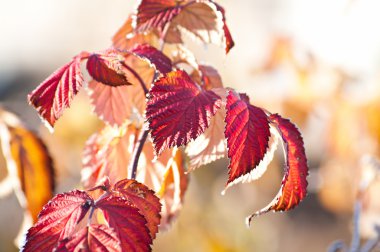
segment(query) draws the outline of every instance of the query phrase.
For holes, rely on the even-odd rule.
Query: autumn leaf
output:
[[[119,128],[107,126],[98,133],[96,133],[88,140],[84,149],[82,161],[83,167],[81,172],[83,185],[84,184],[85,188],[90,188],[96,185],[104,176],[108,176],[112,184],[128,176],[128,166],[130,161],[130,157],[136,140],[139,133],[139,131],[132,126],[127,126]]]
[[[191,80],[189,76],[184,71],[178,70],[169,73],[155,82],[154,86],[150,90],[146,114],[147,119],[155,147],[156,154],[159,155],[164,149],[187,144],[190,140],[194,139],[206,130],[210,123],[211,117],[216,113],[220,106],[220,97],[213,92],[202,90],[201,87]]]
[[[150,235],[149,231],[146,225],[147,222],[143,215],[139,213],[139,210],[130,204],[126,199],[110,194],[110,195],[98,200],[96,205],[98,209],[102,210],[107,221],[110,227],[112,227],[117,235],[121,243],[122,251],[151,251],[150,245],[152,244],[152,239]]]
[[[227,102],[226,106],[227,114],[225,120],[226,124],[225,135],[227,139],[228,155],[230,162],[228,167],[229,171],[229,178],[227,184],[228,185],[241,176],[249,173],[258,166],[267,151],[270,134],[269,129],[269,123],[265,112],[260,108],[249,104],[249,98],[243,94],[238,94],[233,91],[230,91],[227,97]]]
[[[269,141],[269,145],[268,149],[263,158],[257,166],[248,173],[237,178],[230,183],[228,183],[224,189],[221,194],[224,195],[229,188],[235,185],[242,183],[249,183],[260,178],[265,172],[273,159],[275,151],[276,151],[280,137],[279,134],[273,126],[270,126],[271,137],[270,137]]]
[[[125,198],[129,202],[137,208],[138,208],[140,213],[144,216],[147,221],[147,226],[150,232],[151,238],[154,239],[158,230],[158,226],[160,223],[161,216],[160,215],[161,209],[161,205],[157,196],[155,196],[155,193],[146,186],[134,180],[125,179],[120,181],[119,181],[114,185],[113,190]]]
[[[44,122],[46,122],[49,129],[53,127],[56,121],[62,116],[64,109],[70,107],[72,100],[82,86],[83,82],[83,76],[80,67],[81,61],[89,56],[88,52],[83,52],[73,58],[73,60],[57,70],[52,74],[35,89],[28,96],[29,103],[35,107]]]
[[[249,225],[253,217],[257,216],[270,211],[283,211],[292,209],[300,203],[307,194],[307,182],[308,168],[304,145],[301,134],[294,124],[293,124],[287,119],[283,118],[277,114],[273,114],[268,117],[271,123],[276,126],[279,133],[283,140],[286,157],[286,163],[285,174],[282,181],[281,189],[271,203],[264,208],[258,211],[247,218],[247,224]]]
[[[140,58],[144,60],[146,60],[157,69],[160,73],[165,74],[171,71],[172,67],[172,64],[170,59],[164,54],[160,51],[154,47],[148,44],[139,44],[131,50],[132,53]]]
[[[180,39],[182,31],[205,43],[225,44],[227,54],[234,44],[229,30],[226,23],[225,12],[223,8],[212,1],[208,0],[202,1],[176,1],[174,0],[164,1],[142,0],[137,10],[136,21],[136,29],[138,33],[143,33],[157,29],[160,33],[166,37],[171,37],[171,41],[179,43],[183,41]]]
[[[113,45],[116,48],[120,50],[129,50],[136,46],[136,44],[143,44],[147,43],[153,46],[158,46],[158,41],[157,36],[154,32],[150,33],[141,33],[139,34],[134,32],[134,30],[132,26],[132,15],[130,15],[125,22],[119,29],[112,39]]]
[[[15,115],[0,108],[0,131],[2,148],[4,156],[6,160],[9,176],[14,176],[12,185],[18,197],[24,196],[19,199],[21,206],[27,209],[36,223],[37,215],[41,211],[43,206],[52,198],[55,184],[54,181],[54,172],[52,160],[48,151],[42,140],[34,133],[26,128]]]
[[[93,110],[99,118],[108,124],[112,126],[116,125],[120,126],[126,122],[137,121],[139,120],[140,116],[136,111],[137,109],[130,98],[131,94],[137,87],[125,86],[121,86],[113,87],[97,82],[93,80],[88,85],[88,93],[90,97],[91,104],[93,105]],[[139,86],[137,89],[141,89]]]
[[[209,128],[197,138],[186,145],[186,153],[189,157],[189,162],[190,162],[188,171],[191,171],[199,167],[210,163],[218,159],[225,157],[227,152],[227,147],[226,140],[224,135],[224,131],[226,126],[224,119],[226,116],[226,112],[225,108],[226,102],[225,100],[227,91],[226,89],[214,89],[212,90],[222,98],[222,105],[215,115],[211,120]]]
[[[185,157],[183,152],[179,150],[172,150],[170,149],[166,150],[155,160],[153,145],[151,142],[146,142],[144,146],[143,151],[140,157],[138,165],[137,180],[143,183],[156,192],[162,205],[160,229],[167,229],[176,218],[181,210],[184,197],[188,184],[189,177],[185,172],[186,169],[185,164]]]
[[[221,77],[218,72],[215,68],[209,65],[200,64],[196,70],[195,69],[191,75],[191,78],[202,86],[204,89],[209,90],[215,88],[221,88],[223,87],[223,83]]]
[[[59,240],[62,240],[71,236],[75,230],[76,226],[84,217],[90,208],[94,203],[93,199],[85,192],[75,190],[70,192],[56,195],[43,209],[40,213],[37,223],[31,228],[29,230],[26,236],[26,242],[23,248],[24,252],[33,251],[52,251],[56,246]]]
[[[120,246],[120,242],[116,234],[113,229],[104,225],[95,224],[84,227],[80,230],[74,235],[60,242],[55,251],[57,252],[76,251],[88,251],[111,252],[117,252],[122,251]]]
[[[88,72],[91,76],[93,78],[97,81],[107,85],[113,86],[132,85],[127,79],[125,73],[123,65],[124,57],[120,54],[115,51],[117,50],[108,50],[101,54],[95,53],[90,55],[87,61],[86,65]]]

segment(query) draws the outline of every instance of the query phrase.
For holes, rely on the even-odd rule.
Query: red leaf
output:
[[[125,179],[120,181],[115,184],[113,190],[119,193],[133,205],[138,208],[140,213],[144,216],[147,221],[147,225],[150,232],[151,238],[154,239],[158,230],[158,226],[160,222],[161,215],[160,217],[161,206],[159,198],[154,194],[155,192],[151,190],[145,185],[133,180]]]
[[[90,208],[94,203],[92,198],[86,193],[81,191],[76,190],[66,193],[56,195],[43,209],[40,213],[37,223],[31,228],[29,230],[26,237],[26,243],[24,246],[24,251],[52,251],[55,247],[58,241],[71,236],[76,226],[84,217]]]
[[[189,76],[184,71],[178,70],[169,73],[162,78],[155,82],[154,86],[150,90],[150,96],[148,101],[146,114],[155,147],[156,154],[160,154],[164,149],[176,146],[186,145],[191,140],[196,138],[207,129],[210,124],[211,118],[217,111],[220,108],[221,98],[213,92],[202,90],[200,86],[193,82]]]
[[[124,57],[115,52],[111,51],[107,51],[103,54],[93,54],[89,57],[86,65],[88,72],[95,80],[107,85],[114,86],[128,85],[132,85],[127,79],[123,70],[122,62],[124,61]]]
[[[225,135],[227,139],[228,153],[228,157],[230,158],[229,171],[229,177],[227,185],[239,177],[248,173],[255,169],[262,159],[267,151],[270,134],[269,129],[269,123],[266,114],[262,109],[249,104],[249,98],[243,94],[239,95],[230,90],[227,100],[226,108],[227,110]]]
[[[149,231],[146,225],[147,222],[143,215],[140,214],[138,209],[130,205],[128,201],[120,197],[111,194],[111,195],[99,200],[96,205],[100,209],[102,210],[107,221],[110,227],[114,229],[120,240],[121,244],[122,251],[151,251],[150,245],[152,244],[152,239],[150,235]]]
[[[165,33],[165,42],[172,42],[181,43],[181,30],[186,30],[194,37],[205,43],[225,44],[226,54],[234,45],[230,32],[226,24],[225,11],[221,6],[210,0],[198,1],[182,1],[170,0],[166,1],[146,0],[142,0],[138,8],[136,23],[137,32],[142,33],[156,29],[161,33]]]
[[[109,252],[115,252],[122,251],[120,246],[120,242],[116,234],[113,229],[108,227],[105,225],[93,225],[87,226],[83,228],[70,238],[62,240],[55,251],[57,252],[76,251],[86,251]]]
[[[215,2],[214,1],[210,1],[214,3],[218,11],[219,11],[222,13],[223,21],[223,28],[225,39],[225,48],[226,54],[229,52],[232,47],[234,47],[235,44],[233,40],[232,36],[226,23],[225,11],[223,7]]]
[[[212,162],[220,158],[226,157],[227,149],[224,132],[226,123],[224,121],[225,116],[226,118],[225,102],[228,90],[220,88],[218,89],[213,89],[212,91],[219,95],[222,99],[222,106],[211,120],[209,128],[196,139],[187,144],[186,148],[186,152],[189,157],[190,165],[187,171],[191,171],[201,166]]]
[[[296,126],[287,119],[283,118],[277,114],[272,114],[269,119],[277,128],[283,140],[286,157],[286,166],[281,188],[277,195],[269,205],[248,217],[247,220],[248,225],[253,217],[257,216],[272,210],[277,211],[283,211],[292,209],[300,203],[307,193],[307,181],[308,169],[306,156],[302,136]]]
[[[178,1],[174,0],[142,0],[137,10],[138,11],[136,19],[137,26],[137,30],[142,33],[152,29],[157,28],[161,31],[163,31],[166,24],[169,22],[179,14],[182,7]]]
[[[170,72],[172,68],[172,64],[170,59],[164,54],[160,51],[154,47],[149,45],[150,44],[144,44],[136,46],[133,50],[132,48],[131,52],[132,52],[139,57],[145,60],[148,60],[150,64],[151,64],[160,72],[164,74]]]
[[[57,70],[52,74],[34,90],[28,95],[29,103],[34,106],[43,120],[47,123],[49,128],[54,126],[55,122],[62,116],[64,109],[70,107],[73,97],[77,94],[83,83],[83,76],[80,67],[80,62],[90,55],[86,52],[83,52],[73,58],[73,60]]]

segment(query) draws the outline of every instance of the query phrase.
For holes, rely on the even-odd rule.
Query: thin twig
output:
[[[150,91],[147,88],[146,84],[145,83],[142,79],[140,75],[132,68],[128,65],[123,62],[122,61],[122,65],[129,71],[130,71],[139,82],[146,96],[146,94]]]
[[[131,170],[131,179],[136,179],[137,172],[137,168],[140,155],[143,149],[143,147],[148,136],[149,132],[149,130],[147,129],[143,131],[139,137],[138,142],[137,140],[137,145],[132,156],[132,160],[131,165],[132,163]]]

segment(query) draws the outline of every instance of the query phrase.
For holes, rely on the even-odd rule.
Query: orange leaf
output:
[[[23,207],[27,208],[33,218],[34,222],[37,220],[37,214],[41,211],[43,206],[52,198],[54,189],[54,173],[52,161],[45,145],[37,135],[23,126],[16,116],[10,113],[0,109],[0,128],[2,147],[7,163],[7,167],[10,173],[18,177],[19,183],[13,185],[20,202]],[[21,188],[22,192],[18,192]]]
[[[138,166],[137,180],[149,186],[152,190],[156,191],[162,205],[160,229],[167,229],[171,223],[177,216],[182,207],[184,196],[188,183],[188,176],[185,172],[185,165],[184,154],[179,150],[165,150],[156,161],[153,152],[153,146],[151,142],[147,142],[144,147]]]
[[[139,131],[132,126],[126,126],[119,129],[108,126],[106,126],[103,130],[91,136],[87,142],[84,150],[82,159],[83,167],[81,174],[83,183],[85,188],[90,188],[98,184],[105,176],[109,177],[111,184],[113,184],[122,179],[128,177],[128,167],[130,160],[130,156],[132,152],[134,144],[138,135]]]

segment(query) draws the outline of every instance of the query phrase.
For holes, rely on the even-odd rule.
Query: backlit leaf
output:
[[[127,121],[131,121],[134,117],[135,114],[134,107],[130,98],[130,93],[133,87],[129,86],[122,86],[112,87],[98,82],[94,81],[89,82],[88,87],[89,94],[93,108],[94,112],[98,115],[100,119],[112,126],[114,125],[118,125],[120,126]],[[141,89],[140,86],[136,88]]]
[[[120,242],[116,234],[113,229],[103,225],[94,224],[85,227],[78,231],[76,234],[69,238],[64,240],[60,243],[55,251],[57,252],[76,251],[86,251],[111,252],[115,252],[122,251],[120,246]]]
[[[279,133],[283,140],[286,159],[285,175],[283,177],[281,189],[273,200],[269,205],[253,214],[247,218],[247,223],[249,224],[252,218],[272,210],[275,211],[283,211],[292,209],[300,203],[307,193],[307,181],[308,169],[306,156],[303,142],[301,134],[294,124],[293,124],[287,119],[285,119],[276,114],[272,114],[269,118],[272,124],[276,126]]]
[[[234,43],[229,30],[226,24],[225,13],[224,9],[211,0],[197,1],[180,1],[172,0],[164,1],[142,0],[138,8],[136,23],[136,28],[139,33],[142,33],[156,29],[167,37],[171,37],[170,41],[165,39],[166,42],[174,42],[179,43],[183,42],[180,38],[182,31],[205,43],[225,44],[226,53],[233,47]]]
[[[229,171],[229,177],[227,185],[241,176],[249,173],[258,166],[267,151],[270,134],[269,129],[269,123],[265,112],[260,108],[249,104],[249,98],[243,94],[237,94],[233,91],[230,91],[227,97],[227,104],[226,106],[227,114],[225,119],[226,123],[225,135],[227,139],[228,153],[228,157],[230,158]]]
[[[110,227],[112,227],[119,238],[121,245],[122,251],[151,251],[150,245],[152,244],[152,239],[150,235],[149,231],[146,225],[147,222],[143,215],[140,214],[138,209],[133,206],[125,199],[116,196],[112,194],[108,196],[101,199],[97,202],[96,206],[103,211],[105,217]]]
[[[186,145],[186,152],[190,159],[190,165],[188,170],[191,171],[199,167],[210,163],[220,158],[225,157],[227,152],[227,147],[224,132],[226,124],[224,118],[226,117],[225,102],[224,103],[211,120],[209,128],[197,138]],[[218,91],[214,89],[213,91],[223,98],[223,90]]]
[[[123,67],[122,62],[124,61],[124,57],[112,50],[108,50],[102,54],[97,54],[95,53],[90,55],[87,61],[87,69],[92,78],[101,83],[112,86],[132,85],[127,79]]]
[[[133,29],[132,24],[132,16],[129,16],[126,21],[113,37],[112,39],[113,45],[116,48],[120,50],[127,50],[131,49],[137,45],[135,44],[142,44],[147,43],[153,46],[158,46],[157,38],[156,34],[152,33],[144,33],[136,34]]]
[[[181,11],[182,7],[178,1],[174,0],[142,0],[137,10],[136,24],[138,32],[145,32],[156,28],[163,32],[165,25],[178,15]]]
[[[160,154],[164,149],[176,146],[184,145],[196,138],[207,129],[210,124],[211,118],[217,111],[220,108],[221,98],[212,91],[204,91],[201,87],[191,80],[189,76],[184,71],[178,70],[169,73],[155,82],[149,93],[149,97],[146,114],[147,119],[155,147],[156,154]]]
[[[119,128],[114,128],[107,125],[103,130],[90,137],[85,147],[82,160],[83,166],[81,174],[85,188],[90,188],[98,184],[98,182],[102,180],[104,176],[108,176],[112,184],[128,176],[128,166],[130,161],[130,157],[133,150],[134,144],[140,132],[132,126],[127,126]]]
[[[154,191],[151,190],[146,186],[134,180],[125,179],[118,182],[114,186],[112,190],[120,194],[139,210],[140,213],[144,216],[147,221],[147,225],[150,232],[151,238],[154,239],[158,230],[158,226],[160,223],[160,218],[161,206],[159,198],[155,196]]]
[[[185,174],[185,157],[182,151],[169,149],[164,151],[156,160],[153,151],[153,146],[151,142],[146,142],[142,153],[139,160],[138,167],[137,180],[148,186],[153,190],[156,191],[162,205],[160,229],[167,229],[178,215],[181,209],[189,179],[187,174]]]
[[[43,209],[40,213],[38,221],[28,232],[26,238],[26,243],[23,248],[25,252],[32,251],[52,251],[57,245],[58,241],[72,236],[77,224],[82,220],[90,208],[94,203],[91,197],[86,192],[75,190],[70,192],[56,195]]]
[[[23,126],[16,116],[4,110],[0,109],[0,132],[3,152],[7,162],[8,174],[15,177],[16,181],[18,176],[18,184],[11,183],[18,197],[24,196],[19,199],[21,206],[26,208],[32,216],[34,222],[36,222],[38,213],[41,211],[43,206],[53,197],[54,187],[54,171],[51,157],[45,145],[37,135]]]
[[[62,116],[64,109],[70,107],[72,99],[78,92],[82,86],[83,82],[83,76],[80,67],[81,61],[89,56],[88,52],[83,52],[73,58],[73,60],[57,70],[52,74],[34,90],[28,95],[29,103],[34,106],[42,118],[49,128],[53,127],[56,121]]]
[[[218,72],[214,67],[207,65],[203,64],[199,65],[197,70],[196,70],[191,74],[191,78],[195,81],[200,84],[207,90],[209,90],[215,88],[221,88],[223,87],[223,83],[221,77]]]
[[[131,52],[136,55],[142,59],[146,60],[157,69],[160,73],[164,74],[170,72],[172,68],[171,60],[164,54],[153,46],[146,44],[140,44],[132,49]]]

